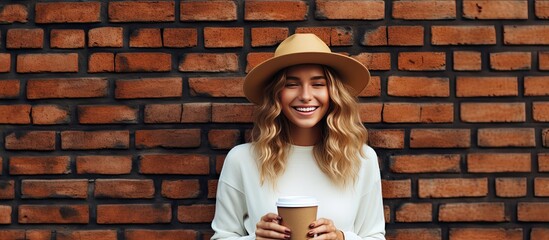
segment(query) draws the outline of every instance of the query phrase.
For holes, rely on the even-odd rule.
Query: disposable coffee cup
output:
[[[314,197],[304,196],[288,196],[286,197],[280,197],[276,203],[278,211],[278,215],[282,218],[280,224],[287,227],[291,230],[291,240],[305,240],[308,238],[307,234],[309,230],[309,226],[312,222],[316,220],[317,216],[318,201]]]

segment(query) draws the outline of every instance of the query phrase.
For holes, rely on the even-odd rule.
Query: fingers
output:
[[[308,233],[309,237],[315,237],[311,239],[317,240],[334,239],[338,239],[337,231],[338,231],[334,224],[332,220],[327,219],[323,218],[321,218],[315,221],[309,226],[311,230]]]
[[[257,239],[290,239],[290,230],[287,228],[279,224],[280,217],[273,213],[269,213],[264,215],[256,225],[256,230],[255,234]]]

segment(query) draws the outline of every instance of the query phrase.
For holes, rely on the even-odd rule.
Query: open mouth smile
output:
[[[299,112],[303,112],[307,113],[308,112],[312,112],[316,110],[317,108],[318,110],[318,106],[313,106],[315,107],[292,107]]]

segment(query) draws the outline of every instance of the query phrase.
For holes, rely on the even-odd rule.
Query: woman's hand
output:
[[[308,237],[313,240],[344,240],[344,236],[342,232],[343,231],[338,230],[333,223],[333,221],[328,219],[322,218],[319,219],[315,221],[309,226],[310,230],[308,233]]]
[[[276,214],[272,213],[268,213],[264,215],[256,225],[256,230],[255,234],[257,239],[290,239],[290,229],[279,224],[281,217]]]

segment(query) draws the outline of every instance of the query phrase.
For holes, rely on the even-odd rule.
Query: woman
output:
[[[356,97],[366,86],[370,78],[368,70],[359,62],[349,57],[331,52],[324,42],[312,34],[295,34],[283,41],[276,50],[274,57],[260,64],[247,75],[244,82],[244,94],[249,100],[258,105],[252,142],[234,147],[227,155],[219,181],[215,216],[211,226],[215,232],[213,239],[290,239],[291,230],[279,224],[281,218],[277,215],[275,202],[279,196],[300,195],[314,196],[319,200],[318,219],[311,223],[308,236],[312,239],[384,239],[384,220],[379,168],[374,150],[366,145],[367,133],[358,115]]]

